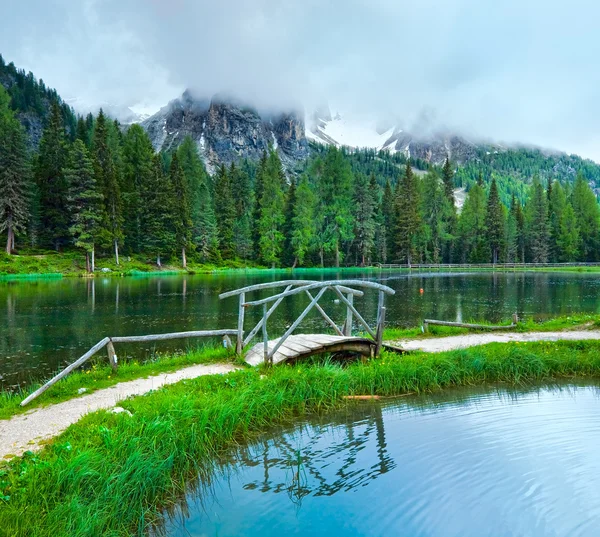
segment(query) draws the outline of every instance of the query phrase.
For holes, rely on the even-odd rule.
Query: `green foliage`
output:
[[[571,197],[571,203],[575,213],[580,238],[579,245],[579,250],[581,254],[581,258],[586,261],[596,261],[600,258],[598,250],[600,243],[600,216],[597,199],[581,173],[576,178]]]
[[[399,259],[404,260],[410,265],[416,252],[416,248],[418,236],[422,229],[422,221],[419,209],[420,205],[420,200],[419,191],[416,178],[412,171],[410,162],[408,162],[402,179],[398,182],[398,186],[396,190],[394,202],[394,227],[395,239],[394,243],[397,249],[397,255]]]
[[[526,205],[525,210],[526,241],[529,254],[529,261],[535,263],[544,263],[548,262],[549,254],[549,241],[550,233],[548,217],[548,206],[547,197],[541,184],[538,178],[534,178],[531,190],[531,196]]]
[[[15,246],[15,235],[25,232],[29,217],[30,201],[29,197],[30,179],[30,169],[28,156],[25,143],[25,137],[22,127],[10,109],[8,95],[0,84],[0,232],[7,232],[6,252],[10,254]]]
[[[486,214],[486,202],[485,193],[481,185],[477,183],[468,192],[463,208],[459,222],[459,228],[460,258],[462,262],[479,263],[484,263],[489,261],[489,249],[486,240],[486,228],[485,224]]]
[[[488,198],[485,222],[486,230],[486,237],[492,253],[492,261],[495,265],[500,259],[500,251],[504,244],[505,224],[504,208],[500,200],[495,179],[492,179]]]
[[[314,243],[316,230],[315,211],[316,203],[316,198],[305,176],[301,180],[296,191],[291,224],[291,246],[294,257],[294,264],[302,265],[308,252],[309,252]]]
[[[355,178],[354,191],[354,232],[356,252],[361,266],[365,266],[371,258],[375,242],[376,224],[376,213],[378,206],[379,188],[373,173],[369,179],[363,174],[357,174]]]
[[[234,229],[236,218],[236,209],[234,204],[233,191],[230,177],[224,165],[221,165],[218,170],[215,182],[215,209],[217,216],[219,249],[223,259],[233,259],[235,256],[235,242]]]

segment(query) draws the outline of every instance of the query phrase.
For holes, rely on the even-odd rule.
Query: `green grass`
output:
[[[27,412],[34,408],[64,401],[88,394],[100,389],[109,387],[118,383],[173,371],[196,364],[232,361],[232,353],[221,346],[205,346],[189,352],[166,356],[157,355],[149,359],[141,361],[137,360],[121,361],[116,375],[104,359],[99,358],[84,369],[73,372],[53,386],[25,407],[20,406],[21,401],[44,383],[35,383],[22,390],[15,392],[0,391],[0,420],[9,418],[16,414]],[[85,394],[78,394],[79,388],[87,388]]]
[[[101,412],[93,413],[74,425],[41,452],[7,462],[0,472],[0,528],[9,536],[106,536],[145,535],[149,527],[160,519],[161,510],[177,502],[186,489],[187,480],[197,477],[209,482],[215,459],[226,449],[252,438],[275,424],[291,422],[310,413],[320,413],[349,403],[342,396],[371,394],[384,396],[430,392],[458,386],[502,383],[517,386],[584,378],[596,380],[600,379],[600,342],[498,344],[439,354],[383,355],[381,359],[341,367],[332,364],[283,366],[267,370],[245,370],[225,376],[214,376],[188,380],[124,402],[132,417]]]
[[[464,321],[468,323],[487,325],[507,325],[506,331],[515,332],[545,332],[567,330],[591,330],[600,328],[600,315],[584,314],[567,315],[549,319],[538,320],[531,318],[519,322],[516,327],[510,327],[512,320],[504,320],[497,323],[492,323],[487,321],[471,320]],[[399,328],[387,328],[384,332],[384,340],[390,340],[417,339],[434,338],[475,333],[485,333],[486,329],[475,329],[430,325],[428,332],[423,332],[421,327]]]

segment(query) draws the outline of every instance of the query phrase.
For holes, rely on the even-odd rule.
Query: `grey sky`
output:
[[[76,96],[88,102],[160,105],[177,96],[187,86],[206,96],[223,90],[262,107],[288,107],[300,102],[309,108],[327,100],[357,114],[400,119],[409,128],[426,116],[433,125],[454,128],[470,136],[509,142],[524,142],[576,152],[600,161],[600,70],[596,67],[600,53],[600,4],[591,0],[554,1],[547,0],[325,0],[1,0],[3,15],[0,19],[0,51],[6,59],[31,70],[66,97]]]

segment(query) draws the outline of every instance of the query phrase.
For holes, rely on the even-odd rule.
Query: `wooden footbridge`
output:
[[[26,405],[72,371],[81,366],[106,346],[108,358],[113,370],[117,370],[117,358],[114,343],[129,343],[191,338],[222,337],[224,345],[228,347],[232,345],[230,337],[237,337],[236,352],[241,357],[246,348],[260,331],[263,342],[255,345],[245,355],[246,362],[254,366],[262,363],[273,364],[323,353],[346,352],[358,353],[367,356],[378,356],[384,345],[382,339],[385,320],[385,294],[395,294],[393,289],[377,283],[363,280],[338,280],[332,281],[288,280],[250,286],[221,294],[218,298],[239,297],[239,312],[237,329],[206,330],[136,336],[105,337],[74,362],[61,371],[37,390],[23,400],[21,406]],[[268,319],[285,298],[299,294],[306,295],[310,301],[305,309],[280,338],[269,340],[267,328]],[[360,288],[379,291],[376,327],[372,328],[355,308],[353,299],[364,295]],[[334,331],[335,335],[321,334],[292,334],[314,307]],[[340,328],[325,311],[319,302],[327,291],[334,293],[336,300],[346,305],[346,319]],[[262,319],[246,335],[244,329],[246,308],[263,306]],[[283,292],[254,301],[246,301],[247,295],[260,290],[284,288]],[[367,335],[363,337],[352,336],[354,317]],[[389,346],[393,350],[401,350]]]
[[[318,354],[338,352],[351,352],[369,356],[378,356],[383,346],[383,332],[385,320],[385,294],[393,295],[395,291],[389,287],[374,282],[362,280],[336,280],[332,281],[288,280],[250,286],[220,294],[220,299],[238,296],[239,306],[236,351],[241,356],[244,349],[261,330],[262,342],[249,349],[245,356],[245,361],[251,365],[263,363],[273,364]],[[285,298],[298,295],[306,295],[310,301],[307,306],[281,337],[269,341],[267,326],[269,318]],[[364,296],[361,288],[376,290],[379,294],[376,325],[372,328],[354,306],[354,297]],[[317,310],[336,334],[293,334],[312,309]],[[346,317],[342,326],[338,326],[325,311],[319,302],[327,291],[334,294],[336,302],[342,302],[346,307]],[[259,322],[245,335],[244,329],[245,311],[251,307],[262,307],[263,315]],[[258,300],[247,301],[246,296],[254,292],[284,287],[284,291]],[[354,318],[366,333],[364,337],[352,336]]]

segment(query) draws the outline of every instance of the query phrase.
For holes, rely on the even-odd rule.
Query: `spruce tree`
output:
[[[30,169],[25,139],[25,134],[21,125],[10,108],[8,95],[0,83],[0,232],[7,232],[6,253],[10,255],[15,246],[15,238],[16,234],[25,232],[29,216]]]
[[[161,258],[172,254],[176,248],[175,225],[173,221],[173,203],[174,197],[171,186],[171,182],[164,174],[161,155],[157,154],[153,157],[152,174],[142,190],[142,228],[144,232],[142,242],[143,251],[155,257],[157,266],[162,267]]]
[[[315,238],[316,226],[315,214],[316,200],[315,196],[306,178],[303,176],[296,190],[291,230],[291,247],[294,258],[293,267],[304,264],[305,257],[310,251],[313,246]]]
[[[171,207],[173,214],[172,219],[174,230],[176,249],[181,253],[182,267],[187,269],[187,260],[186,253],[190,246],[191,236],[191,221],[188,189],[184,174],[179,162],[177,152],[174,152],[169,172],[170,189],[172,194]]]
[[[446,222],[444,217],[447,210],[448,202],[444,188],[444,182],[440,183],[439,176],[434,172],[430,172],[425,177],[423,183],[423,195],[422,200],[425,229],[426,249],[428,260],[434,263],[441,262],[442,244],[446,234],[445,226]]]
[[[549,181],[548,186],[549,223],[550,229],[549,238],[550,242],[549,247],[549,256],[552,262],[557,262],[564,257],[559,244],[559,239],[561,235],[561,224],[567,204],[567,198],[565,192],[560,183],[556,182],[553,184]]]
[[[65,245],[70,238],[69,231],[69,215],[66,209],[69,185],[63,174],[63,168],[67,165],[68,151],[62,114],[58,103],[53,102],[47,125],[43,133],[39,148],[38,158],[35,167],[35,177],[39,198],[39,240],[42,245],[52,247],[58,251]]]
[[[577,260],[578,256],[580,243],[581,243],[579,229],[575,212],[571,204],[567,203],[561,215],[556,243],[558,254],[558,262],[572,262]]]
[[[378,203],[378,192],[373,188],[378,188],[373,174],[370,180],[363,174],[359,174],[355,177],[354,192],[354,234],[358,256],[360,260],[360,265],[365,266],[366,262],[370,259],[375,240],[376,222],[376,211]]]
[[[124,221],[123,227],[126,240],[127,251],[140,253],[142,248],[144,230],[142,226],[142,217],[144,210],[142,196],[147,183],[151,181],[153,172],[153,161],[154,151],[149,137],[141,126],[134,124],[126,132],[123,144],[123,174],[122,197]]]
[[[504,209],[501,203],[495,178],[493,178],[491,183],[488,197],[485,223],[486,227],[486,235],[491,253],[492,263],[496,264],[499,260],[505,232],[504,215]]]
[[[287,266],[292,265],[294,269],[297,260],[294,254],[292,244],[293,224],[294,212],[297,204],[296,193],[296,181],[292,178],[285,198],[284,219],[284,223],[282,231],[284,236],[283,257],[282,255],[283,264]]]
[[[84,250],[86,257],[86,271],[93,273],[95,269],[95,249],[100,233],[103,216],[103,197],[97,185],[93,166],[84,143],[79,139],[74,142],[70,156],[68,166],[64,171],[64,175],[69,185],[69,193],[68,204],[72,220],[72,224],[69,229],[74,241],[75,246]]]
[[[505,242],[505,263],[515,263],[518,259],[519,252],[518,247],[518,234],[517,209],[516,207],[517,201],[513,192],[510,208],[506,220],[504,244]]]
[[[380,212],[382,221],[381,240],[381,247],[380,258],[384,264],[389,259],[393,259],[394,245],[394,226],[395,222],[394,215],[394,195],[389,179],[385,185],[384,191],[382,196]]]
[[[548,262],[549,252],[549,233],[548,210],[547,197],[538,177],[534,177],[530,192],[530,197],[525,208],[526,237],[530,259],[532,263],[544,263]]]
[[[410,267],[416,252],[416,241],[422,226],[422,219],[419,210],[421,205],[420,200],[419,191],[416,178],[413,173],[409,160],[406,165],[405,173],[398,182],[398,186],[396,190],[394,203],[395,223],[394,228],[395,240],[394,242],[397,249],[397,257],[407,262]]]
[[[271,148],[267,161],[266,168],[262,176],[262,195],[259,201],[260,215],[258,225],[259,237],[259,251],[262,262],[273,267],[279,263],[282,250],[284,237],[282,231],[285,220],[284,215],[284,208],[285,202],[283,190],[283,173],[280,160],[276,152]]]
[[[486,238],[486,228],[485,224],[486,214],[486,199],[484,190],[481,185],[482,181],[478,181],[475,185],[472,186],[467,195],[458,224],[458,233],[460,240],[460,254],[462,262],[477,263],[486,263],[489,259],[489,251]]]
[[[581,257],[584,261],[595,261],[599,259],[598,249],[600,245],[600,216],[597,199],[590,187],[581,173],[579,173],[576,179],[571,196],[571,204],[574,210],[580,235],[580,240],[579,249]]]
[[[447,199],[453,207],[454,205],[454,173],[453,168],[450,161],[449,156],[447,156],[442,169],[442,179],[444,187],[444,193]]]
[[[229,175],[236,215],[234,229],[235,256],[245,260],[251,257],[253,249],[252,230],[253,195],[249,176],[246,171],[232,163],[229,171]]]
[[[219,249],[223,259],[234,259],[235,255],[235,244],[234,229],[236,217],[236,212],[232,190],[232,187],[229,175],[224,165],[221,165],[217,172],[215,187],[215,212],[218,217],[217,221],[218,231]]]
[[[100,110],[95,126],[92,145],[94,160],[94,166],[96,181],[102,192],[104,201],[103,240],[105,246],[112,245],[114,251],[116,264],[119,265],[119,245],[123,237],[122,224],[122,211],[119,180],[119,171],[115,163],[118,159],[109,141],[109,129],[104,112]]]

